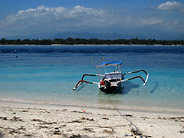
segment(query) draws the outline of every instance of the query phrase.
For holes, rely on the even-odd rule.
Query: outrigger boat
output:
[[[138,78],[142,80],[144,82],[143,85],[145,85],[147,83],[149,75],[145,70],[137,70],[132,72],[122,73],[122,62],[120,61],[108,61],[110,62],[105,62],[101,64],[96,66],[98,71],[98,74],[84,74],[81,79],[78,82],[73,89],[74,90],[75,90],[79,87],[78,86],[84,83],[93,84],[97,84],[100,90],[106,93],[112,93],[116,91],[120,88],[121,88],[121,84],[124,82]],[[124,76],[130,74],[137,73],[140,72],[144,72],[146,75],[146,79],[142,78],[144,77],[138,76],[133,77],[126,79],[124,79]],[[85,75],[86,76],[95,76],[99,77],[99,82],[92,82],[84,80]],[[109,73],[109,69],[111,70]]]

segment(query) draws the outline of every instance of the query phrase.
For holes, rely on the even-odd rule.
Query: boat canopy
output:
[[[109,62],[104,62],[101,64],[100,65],[100,66],[109,65],[121,65],[122,63],[122,61],[107,61]]]

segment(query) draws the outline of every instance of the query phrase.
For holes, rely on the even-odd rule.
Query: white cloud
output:
[[[137,16],[137,14],[133,15],[126,10],[117,11],[113,10],[102,9],[92,8],[88,8],[80,6],[76,6],[72,8],[58,7],[51,7],[39,6],[36,8],[32,8],[25,10],[20,10],[16,13],[8,16],[3,20],[0,21],[1,34],[12,35],[27,35],[35,33],[54,32],[65,32],[78,31],[92,29],[97,31],[102,28],[108,28],[105,30],[112,30],[115,28],[121,32],[121,28],[132,28],[141,27],[164,26],[166,22],[163,18],[155,17],[143,17]],[[169,10],[172,6],[167,6],[161,5],[160,8]],[[168,24],[171,26],[177,23],[177,19],[175,22]],[[170,4],[165,4],[168,5]]]
[[[89,28],[96,28],[107,27],[118,24],[126,24],[127,22],[127,17],[118,15],[114,13],[113,12],[112,10],[100,9],[92,8],[88,8],[80,6],[76,6],[72,8],[58,7],[51,7],[39,6],[36,8],[32,8],[25,10],[19,10],[17,13],[9,15],[4,20],[0,21],[0,27],[2,32],[8,32],[12,33],[16,31],[20,33],[32,33],[37,31],[41,32],[58,31],[56,32],[71,31],[75,30],[73,31]],[[122,13],[124,12],[123,10]]]
[[[62,7],[58,7],[50,8],[44,6],[40,6],[38,7],[25,10],[21,10],[14,14],[8,16],[0,23],[0,27],[5,29],[15,29],[15,28],[31,30],[28,28],[36,27],[42,29],[62,30],[63,29],[64,31],[65,27],[66,27],[85,26],[99,26],[103,24],[104,25],[106,21],[110,16],[108,16],[108,12],[105,10],[91,8],[87,8],[79,6],[75,6],[75,7],[70,9]]]
[[[133,23],[136,19],[132,17],[125,14],[124,15],[119,13],[113,12],[112,10],[110,11],[103,9],[87,8],[80,6],[74,6],[76,7],[70,9],[62,7],[49,8],[44,6],[38,6],[40,7],[25,10],[21,10],[16,13],[9,16],[4,20],[4,25],[10,26],[13,25],[18,26],[18,23],[22,25],[18,27],[22,27],[26,26],[29,27],[37,25],[39,26],[39,25],[43,27],[44,25],[49,26],[47,25],[52,26],[56,25],[61,27],[63,26],[67,27],[76,26],[94,26],[92,27],[99,26],[109,26],[117,24],[126,24]],[[154,21],[148,22],[146,18],[145,21],[146,19],[145,23],[143,18],[143,22],[139,22],[140,24],[143,23],[143,25],[148,24],[153,24],[158,23]]]
[[[168,1],[166,2],[161,4],[156,7],[160,10],[166,10],[170,11],[178,9],[179,10],[182,12],[184,12],[184,5],[181,3],[174,1]]]
[[[141,18],[143,19],[139,18],[137,20],[137,24],[142,25],[155,25],[160,24],[164,22],[162,19],[152,18]]]

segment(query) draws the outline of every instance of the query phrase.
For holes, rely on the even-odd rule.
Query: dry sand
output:
[[[168,113],[154,112],[154,113],[126,110],[119,110],[123,116],[116,110],[110,110],[95,108],[88,108],[69,106],[55,106],[51,105],[31,104],[16,103],[0,102],[0,137],[7,138],[12,138],[16,137],[21,138],[29,137],[34,138],[48,138],[52,137],[65,138],[89,138],[87,137],[96,138],[107,138],[105,137],[114,138],[125,138],[123,137],[132,138],[150,137],[155,138],[180,138],[184,137],[184,115],[182,112],[176,113]]]

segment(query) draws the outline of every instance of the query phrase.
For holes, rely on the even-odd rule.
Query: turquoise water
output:
[[[108,96],[118,105],[149,106],[156,107],[178,108],[183,109],[184,107],[184,46],[106,46],[23,46],[0,46],[0,100],[30,102],[40,102],[58,104],[67,104],[88,106],[91,105],[106,105],[110,104]],[[97,85],[86,84],[81,87],[77,91],[73,91],[73,88],[85,72],[86,73],[98,74],[95,66],[105,61],[117,61],[121,60],[123,64],[122,66],[123,72],[127,72],[141,69],[145,69],[150,75],[147,85],[144,87],[139,79],[123,83],[121,92],[117,94],[112,94],[108,95],[100,91]],[[86,80],[93,81],[98,81],[98,78],[92,77],[86,77]],[[139,74],[146,77],[143,73]],[[133,75],[128,76],[124,76],[127,78]]]

